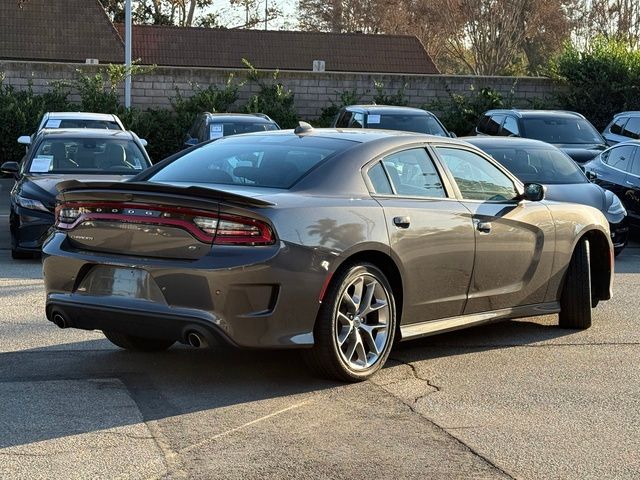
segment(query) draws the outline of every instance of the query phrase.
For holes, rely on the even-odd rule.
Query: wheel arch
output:
[[[404,292],[402,275],[398,266],[391,256],[384,252],[377,250],[362,250],[345,257],[342,262],[338,265],[332,277],[335,277],[336,273],[349,266],[356,263],[369,263],[379,268],[388,280],[392,290],[396,307],[396,327],[399,331],[402,317]]]
[[[613,274],[613,251],[610,240],[605,233],[598,229],[592,229],[583,233],[576,242],[573,248],[572,253],[579,241],[586,240],[589,242],[590,252],[590,270],[592,282],[592,295],[594,303],[600,300],[607,300],[611,298],[611,285]]]

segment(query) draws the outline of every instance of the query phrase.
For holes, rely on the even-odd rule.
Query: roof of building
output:
[[[323,60],[327,72],[393,73],[404,74],[432,74],[440,72],[416,36],[400,35],[378,35],[354,33],[346,34],[307,32],[136,25],[133,30],[133,57],[145,65],[216,68],[245,68],[242,60],[247,59],[255,68],[312,71],[314,60]],[[124,28],[122,24],[113,25],[98,0],[27,0],[19,6],[17,0],[3,0],[0,4],[0,59],[83,63],[88,59],[98,59],[100,63],[122,63],[124,55]]]
[[[133,30],[133,57],[141,60],[141,64],[151,64],[167,66],[236,68],[244,68],[243,57],[258,69],[312,70],[314,60],[324,60],[326,71],[420,74],[435,74],[439,71],[416,36],[324,33],[290,31],[234,30],[208,28],[136,25]],[[119,31],[124,36],[123,24],[117,24]]]
[[[0,4],[0,58],[22,60],[69,62],[83,62],[87,59],[97,59],[101,62],[121,62],[124,54],[124,49],[122,40],[100,4],[96,1],[78,0],[28,0],[19,7],[17,1],[3,0]]]

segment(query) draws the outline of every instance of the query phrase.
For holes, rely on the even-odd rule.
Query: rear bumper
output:
[[[220,342],[236,346],[238,345],[226,334],[219,318],[201,311],[193,311],[186,309],[163,309],[150,302],[128,302],[115,298],[106,299],[92,298],[84,298],[72,295],[53,294],[48,296],[46,308],[46,317],[55,324],[54,318],[58,315],[62,317],[66,327],[90,330],[108,330],[141,337],[172,340],[186,343],[189,333],[196,332],[208,340],[209,345]]]
[[[43,270],[47,295],[46,310],[47,318],[52,321],[56,313],[63,314],[72,328],[110,330],[143,337],[185,341],[186,335],[193,330],[210,337],[222,337],[228,344],[250,348],[299,348],[313,345],[313,329],[320,304],[318,298],[328,272],[320,266],[326,257],[312,249],[284,243],[266,247],[247,247],[242,253],[238,247],[215,246],[215,251],[197,260],[182,260],[114,255],[73,249],[63,233],[55,232],[43,246]],[[151,293],[130,294],[119,287],[120,293],[104,294],[86,286],[97,270],[105,268],[143,272],[148,285],[133,285],[130,291]],[[96,275],[104,288],[104,277]]]

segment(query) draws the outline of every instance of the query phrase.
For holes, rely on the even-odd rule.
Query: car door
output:
[[[384,209],[392,255],[402,270],[404,295],[403,302],[403,325],[460,315],[464,308],[474,261],[474,239],[473,224],[469,212],[454,197],[447,179],[442,178],[424,147],[420,146],[389,153],[370,167],[367,176],[372,194]]]
[[[600,162],[596,162],[594,170],[597,176],[597,183],[606,189],[611,191],[617,195],[626,207],[628,202],[626,193],[629,186],[626,181],[634,181],[627,178],[631,167],[635,146],[627,144],[622,144],[611,148],[600,155]]]
[[[630,169],[625,178],[625,190],[623,196],[621,198],[627,210],[630,221],[636,226],[640,226],[640,148],[634,147],[633,157]]]
[[[549,210],[544,203],[521,200],[514,179],[502,167],[476,152],[461,146],[453,145],[440,145],[434,147],[456,186],[461,203],[468,209],[472,217],[476,242],[474,268],[464,314],[492,311],[524,305],[538,304],[545,301],[548,280],[550,276],[555,248],[555,226]]]

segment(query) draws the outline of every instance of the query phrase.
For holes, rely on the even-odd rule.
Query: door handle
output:
[[[489,222],[478,222],[476,226],[477,230],[482,233],[489,233],[491,232],[492,224]]]
[[[393,222],[396,227],[401,228],[405,228],[403,229],[409,228],[410,224],[410,217],[408,216],[398,216],[393,218]]]
[[[635,185],[634,183],[627,180],[626,179],[626,184],[631,186],[635,186]]]

